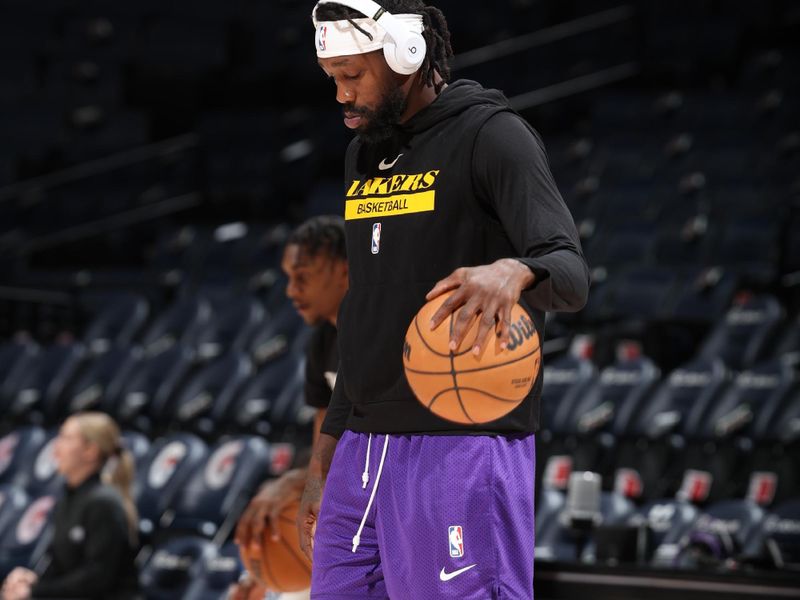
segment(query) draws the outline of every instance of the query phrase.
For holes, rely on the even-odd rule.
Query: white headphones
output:
[[[420,67],[426,55],[426,43],[422,35],[407,28],[403,23],[372,0],[319,0],[318,4],[327,3],[334,3],[344,5],[360,12],[378,22],[387,33],[389,38],[385,42],[383,47],[385,60],[391,69],[398,74],[409,75],[415,73]]]

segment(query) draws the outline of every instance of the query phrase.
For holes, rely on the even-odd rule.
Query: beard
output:
[[[374,109],[370,109],[349,104],[344,106],[344,112],[349,113],[355,113],[366,119],[366,124],[358,127],[355,131],[365,143],[370,144],[378,143],[392,137],[396,130],[401,118],[407,107],[407,99],[403,94],[400,86],[392,84],[387,91],[378,107]]]

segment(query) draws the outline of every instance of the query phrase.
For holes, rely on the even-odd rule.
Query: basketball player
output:
[[[503,94],[470,81],[449,82],[450,35],[442,12],[417,0],[343,0],[336,4],[322,0],[313,9],[318,63],[332,82],[346,125],[356,134],[345,156],[345,224],[350,284],[338,317],[340,365],[334,392],[310,466],[298,520],[304,550],[313,551],[312,598],[320,600],[451,598],[470,599],[533,597],[534,505],[534,435],[538,425],[542,369],[528,397],[506,416],[485,425],[459,425],[435,416],[415,399],[403,374],[402,351],[406,328],[425,301],[452,289],[454,294],[432,318],[431,329],[455,313],[450,348],[457,347],[474,318],[480,320],[475,339],[467,340],[477,353],[492,328],[498,329],[502,344],[509,341],[509,310],[520,300],[542,333],[547,310],[579,311],[587,299],[589,279],[574,223],[555,185],[539,135],[511,108]]]
[[[305,399],[307,404],[316,408],[314,435],[316,441],[330,398],[337,371],[338,362],[336,322],[339,306],[348,286],[348,269],[345,249],[343,219],[335,216],[320,216],[309,219],[292,232],[285,246],[281,266],[288,279],[286,294],[306,323],[315,327],[306,352],[306,370]],[[293,501],[299,500],[306,481],[307,469],[303,467],[289,470],[279,478],[266,482],[251,501],[238,522],[235,539],[240,545],[258,544],[267,525],[274,538],[278,537],[277,521],[282,510]],[[246,578],[229,596],[233,600],[247,597],[248,590],[256,584]]]

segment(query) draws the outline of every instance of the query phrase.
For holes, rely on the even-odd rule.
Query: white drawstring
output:
[[[352,541],[353,542],[352,551],[354,554],[360,543],[360,535],[364,527],[366,520],[374,499],[381,476],[388,447],[389,435],[386,433],[384,444],[380,461],[376,477],[368,503],[357,532]],[[369,450],[369,442],[368,444],[368,452]]]
[[[369,434],[366,456],[364,472],[362,474],[362,489],[365,489],[368,483],[369,479],[369,462],[372,433]]]

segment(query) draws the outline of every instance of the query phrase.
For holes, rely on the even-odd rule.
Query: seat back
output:
[[[207,458],[208,448],[200,438],[188,433],[177,433],[156,440],[143,460],[141,467],[137,471],[133,494],[139,513],[140,529],[145,536],[152,533],[170,504],[199,466]]]
[[[211,559],[217,555],[216,547],[208,540],[202,538],[185,536],[171,539],[157,546],[140,573],[140,584],[146,600],[172,600],[185,597],[186,592],[200,573],[204,562]]]
[[[0,483],[13,483],[19,487],[26,488],[28,484],[28,479],[31,474],[29,467],[30,456],[36,456],[41,448],[47,442],[48,436],[44,429],[38,426],[26,426],[11,431],[0,439]]]
[[[784,312],[779,302],[774,297],[766,295],[756,296],[743,293],[734,298],[734,303],[703,344],[699,352],[699,357],[711,359],[719,356],[732,370],[740,370],[754,365],[764,354],[768,342],[783,317]]]
[[[244,568],[239,553],[239,548],[234,542],[228,542],[222,546],[216,556],[206,557],[203,561],[197,577],[183,596],[184,600],[219,600],[225,597],[230,586],[237,582]]]
[[[269,474],[270,457],[268,444],[262,439],[254,436],[239,436],[218,442],[211,451],[206,461],[201,464],[178,493],[163,516],[160,523],[163,528],[180,531],[189,531],[222,540],[226,539],[252,494]]]

